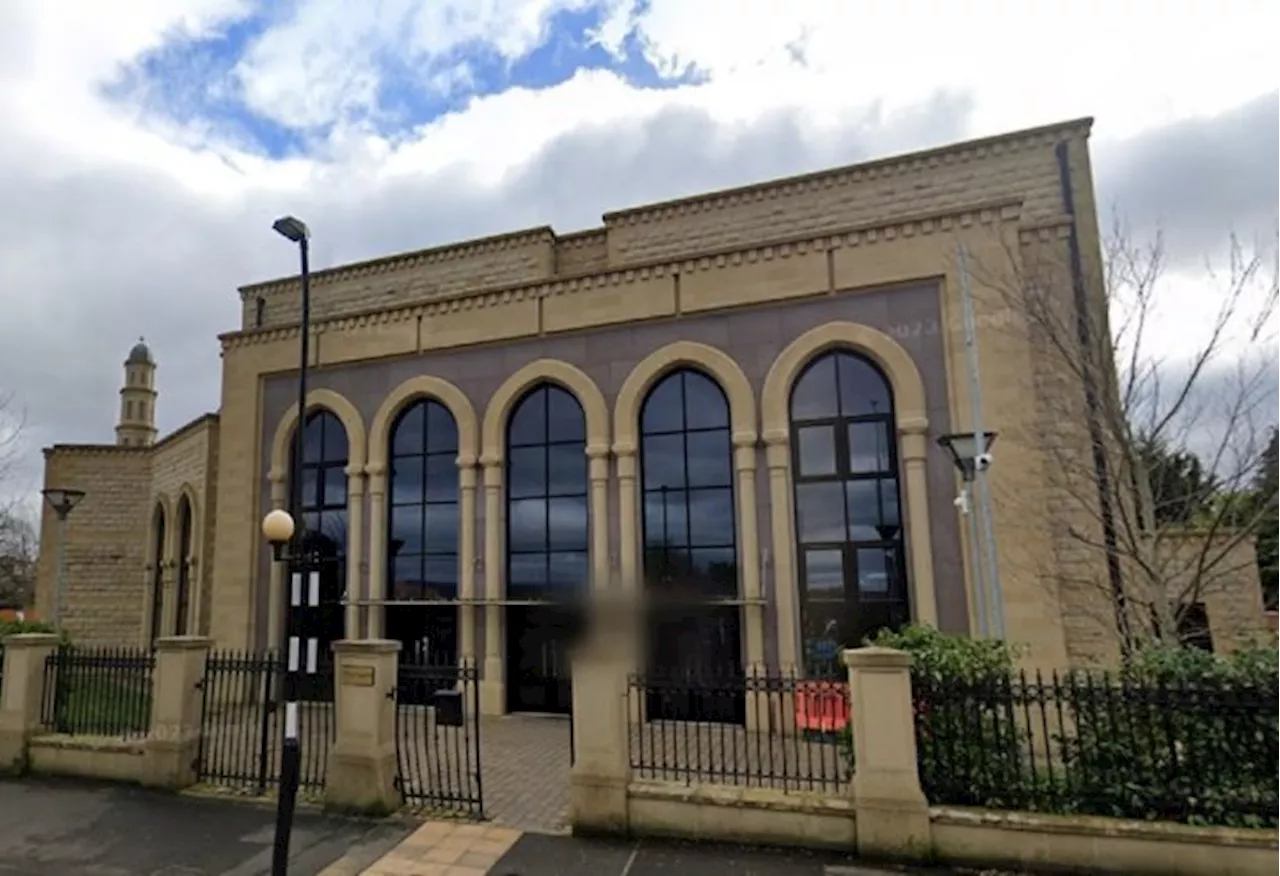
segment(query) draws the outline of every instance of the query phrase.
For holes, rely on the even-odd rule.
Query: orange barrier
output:
[[[834,681],[805,681],[798,683],[795,695],[795,718],[797,728],[802,731],[829,733],[839,732],[847,726],[850,718],[850,707],[848,695],[848,685]]]

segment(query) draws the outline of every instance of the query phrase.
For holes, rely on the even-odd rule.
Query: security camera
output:
[[[989,453],[981,453],[975,457],[975,468],[979,471],[985,471],[990,467],[993,461],[993,456]]]
[[[969,498],[967,492],[962,492],[953,500],[953,504],[960,514],[967,514],[969,511]]]

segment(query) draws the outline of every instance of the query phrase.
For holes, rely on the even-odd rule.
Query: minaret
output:
[[[117,445],[135,447],[152,446],[158,433],[155,427],[155,403],[157,395],[155,380],[156,364],[143,338],[138,343],[132,348],[125,362],[125,383],[120,392],[121,400],[119,420],[116,430]]]

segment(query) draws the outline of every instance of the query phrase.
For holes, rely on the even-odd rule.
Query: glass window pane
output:
[[[391,466],[391,492],[393,505],[412,504],[420,504],[423,499],[422,479],[423,475],[423,460],[419,455],[392,459]]]
[[[692,549],[689,555],[695,593],[703,597],[732,599],[738,597],[738,579],[736,554],[732,548]]]
[[[897,506],[895,481],[889,479],[872,479],[846,482],[846,488],[850,541],[877,541],[897,538],[900,530],[900,524]]]
[[[584,590],[587,582],[588,556],[586,552],[557,552],[549,555],[548,590],[558,596],[567,596],[576,591]]]
[[[587,493],[587,460],[584,447],[578,444],[551,445],[548,449],[548,494],[553,495],[575,495]]]
[[[552,442],[584,442],[586,437],[585,418],[582,409],[577,400],[572,394],[560,387],[548,387],[547,392],[547,404],[548,440]]]
[[[308,415],[304,433],[304,463],[317,463],[321,462],[323,434],[324,430],[323,419],[323,413],[312,413]]]
[[[456,422],[448,409],[442,403],[432,400],[426,406],[426,451],[432,453],[456,452],[458,447]]]
[[[426,480],[425,500],[429,502],[456,502],[458,498],[458,490],[459,472],[455,456],[451,453],[425,456]]]
[[[420,553],[422,549],[423,509],[419,505],[393,506],[391,513],[390,540],[391,539],[389,552],[393,557],[402,554]]]
[[[303,508],[315,509],[319,502],[318,490],[319,476],[319,471],[311,466],[303,469],[301,473],[302,487],[302,495],[301,500]]]
[[[796,509],[799,537],[802,542],[814,543],[823,542],[841,542],[845,541],[844,492],[840,482],[797,484],[796,491]]]
[[[688,481],[690,486],[732,486],[732,450],[728,430],[717,430],[712,432],[690,433],[686,436]]]
[[[813,599],[803,604],[802,621],[803,650],[806,668],[811,675],[842,675],[844,671],[841,665],[841,651],[844,647],[856,645],[850,629],[848,604],[843,600],[833,601]]]
[[[679,434],[643,438],[641,465],[643,476],[644,489],[658,489],[664,486],[671,488],[680,488],[685,485],[684,464],[684,436]]]
[[[844,599],[845,581],[843,566],[843,550],[826,550],[808,550],[804,552],[802,573],[804,582],[806,598],[837,599]]]
[[[890,470],[890,438],[887,421],[870,421],[848,423],[848,434],[850,461],[850,472],[855,473],[881,472]]]
[[[509,453],[507,473],[508,479],[508,495],[513,499],[545,495],[547,487],[546,454],[546,446],[512,448]]]
[[[735,543],[735,526],[734,497],[731,489],[703,489],[689,492],[689,545],[696,547],[732,547]]]
[[[689,543],[686,495],[683,491],[647,492],[644,498],[645,518],[644,523],[646,544],[659,547],[665,546],[683,546]]]
[[[791,418],[795,421],[830,418],[838,415],[838,401],[836,378],[835,358],[833,354],[825,354],[810,364],[797,382],[793,391],[791,401]]]
[[[348,521],[346,509],[340,510],[327,510],[319,515],[319,530],[323,536],[324,549],[330,551],[330,556],[340,556],[345,554],[348,538]],[[334,574],[338,574],[342,571],[338,569]]]
[[[643,434],[649,434],[680,431],[683,427],[682,387],[679,372],[666,376],[650,390],[641,410],[641,429]]]
[[[394,559],[392,564],[391,579],[388,583],[388,598],[395,599],[414,599],[421,598],[422,592],[422,556],[415,554],[402,554]]]
[[[587,500],[584,496],[575,498],[559,498],[547,500],[548,512],[548,542],[550,550],[573,551],[586,549],[588,541],[588,519]]]
[[[891,408],[889,386],[876,368],[864,358],[848,353],[840,353],[839,359],[840,406],[843,416],[857,416],[873,414],[888,414]]]
[[[424,416],[425,406],[420,402],[412,404],[403,411],[393,428],[392,439],[392,455],[420,454],[424,450]]]
[[[861,548],[856,551],[857,577],[859,595],[865,598],[888,598],[897,594],[897,565],[894,561],[896,550],[880,548]]]
[[[458,561],[456,556],[450,557],[433,557],[429,556],[424,559],[423,569],[424,573],[424,594],[430,598],[451,599],[457,598]]]
[[[511,500],[508,505],[508,548],[510,552],[525,551],[542,551],[546,549],[547,535],[547,508],[545,499],[537,499]]]
[[[507,591],[509,599],[540,599],[545,591],[547,579],[547,555],[543,553],[529,553],[527,554],[513,554],[509,557]]]
[[[547,400],[546,395],[548,388],[544,386],[534,390],[523,398],[512,413],[509,425],[508,438],[510,446],[542,444],[546,442],[546,410]]]
[[[455,553],[458,549],[458,540],[459,524],[457,507],[451,504],[425,506],[424,512],[425,529],[423,545],[423,553]]]
[[[688,429],[729,428],[729,412],[727,400],[717,383],[707,376],[696,371],[688,370],[683,372],[684,392],[685,427]]]
[[[325,508],[345,507],[347,503],[347,477],[344,466],[332,466],[324,468],[323,494],[321,500]]]
[[[836,474],[835,437],[834,427],[825,425],[801,428],[796,430],[797,441],[798,473],[801,477],[832,475]]]

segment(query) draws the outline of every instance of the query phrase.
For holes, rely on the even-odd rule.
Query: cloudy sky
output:
[[[123,356],[143,334],[159,359],[160,429],[165,432],[218,405],[218,333],[237,327],[238,285],[290,272],[296,254],[269,230],[274,216],[293,211],[311,223],[318,267],[542,223],[567,231],[596,224],[604,210],[1085,115],[1095,116],[1094,161],[1103,204],[1120,209],[1139,230],[1164,227],[1184,307],[1166,342],[1194,323],[1206,259],[1220,259],[1228,231],[1273,242],[1277,219],[1277,5],[1271,0],[1030,0],[959,3],[919,0],[130,0],[0,0],[0,389],[25,418],[16,473],[0,493],[38,489],[42,445],[112,440]]]

